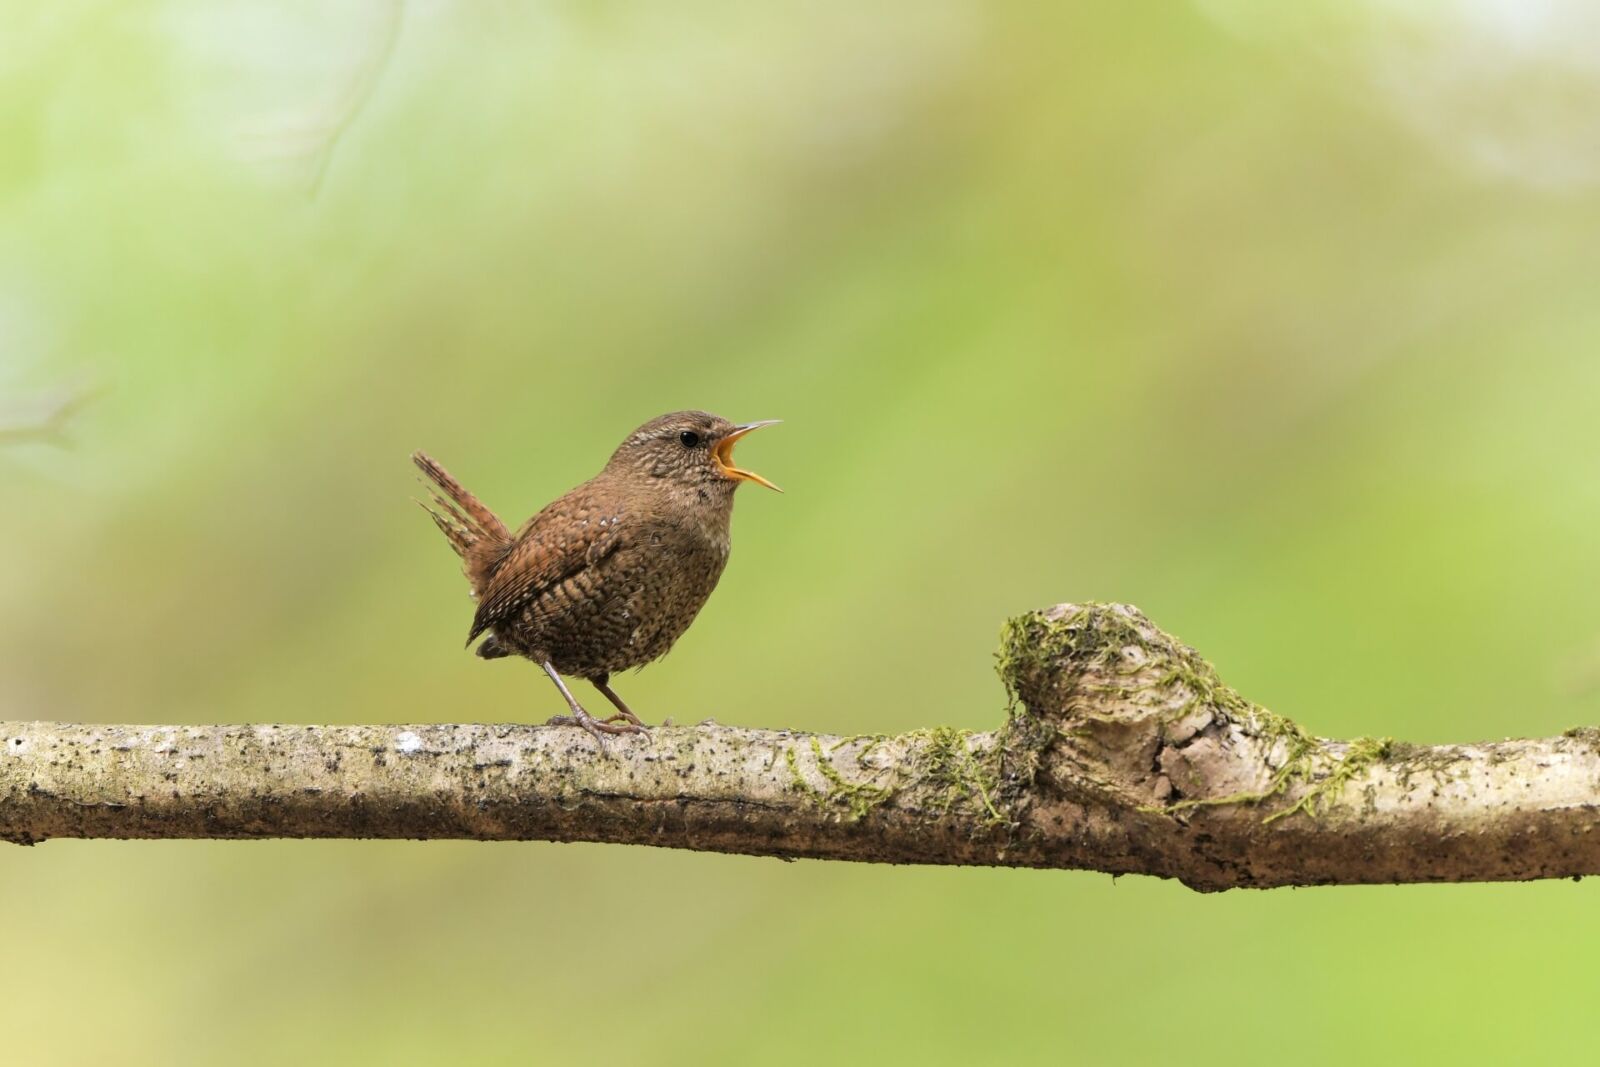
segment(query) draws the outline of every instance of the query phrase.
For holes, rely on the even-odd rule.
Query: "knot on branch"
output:
[[[1030,784],[1059,792],[1080,803],[1148,806],[1161,802],[1172,790],[1161,782],[1160,752],[1169,728],[1192,736],[1215,719],[1208,665],[1127,604],[1062,604],[1011,619],[1003,629],[998,668],[1013,702],[1006,730],[1008,752],[1018,761],[1033,764]]]
[[[1198,672],[1211,670],[1194,652],[1160,630],[1132,605],[1091,603],[1081,605],[1066,603],[1013,618],[1003,627],[997,667],[1014,703],[1019,702],[1033,715],[1048,716],[1072,711],[1079,703],[1074,697],[1084,692],[1105,692],[1104,679],[1109,676],[1129,680],[1134,671],[1151,663],[1167,664],[1179,661]]]
[[[1229,805],[1252,805],[1293,792],[1299,794],[1267,819],[1305,810],[1315,815],[1354,773],[1382,754],[1383,743],[1362,739],[1334,754],[1292,722],[1250,702],[1222,682],[1210,663],[1127,604],[1061,604],[1009,620],[1002,634],[998,668],[1012,698],[1007,749],[1015,759],[1029,763],[1038,784],[1052,786],[1075,801],[1133,809],[1164,820],[1186,819],[1198,809]]]

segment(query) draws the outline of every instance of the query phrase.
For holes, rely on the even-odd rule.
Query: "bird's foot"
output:
[[[614,714],[602,721],[607,724],[616,722],[620,720],[636,727],[642,732],[649,732],[649,726],[639,719],[636,715],[626,708],[621,708]]]
[[[603,721],[597,719],[580,707],[574,706],[574,715],[554,716],[547,720],[546,725],[567,725],[582,727],[595,738],[602,751],[606,751],[605,734],[649,733],[646,727],[636,722],[613,725],[609,720]]]

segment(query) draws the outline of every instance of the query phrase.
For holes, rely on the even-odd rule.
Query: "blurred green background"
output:
[[[853,732],[998,724],[1004,701],[990,659],[1004,617],[1066,599],[1128,600],[1208,655],[1242,692],[1326,735],[1384,734],[1421,742],[1545,733],[1600,719],[1599,513],[1600,277],[1600,15],[1573,2],[1004,4],[962,0],[822,4],[5,2],[0,40],[0,410],[28,411],[65,390],[92,390],[63,447],[19,442],[0,449],[0,717],[149,722],[543,720],[558,697],[527,663],[481,663],[459,648],[471,608],[453,556],[416,507],[408,451],[425,446],[513,522],[592,473],[632,426],[676,407],[787,421],[740,451],[788,493],[742,492],[722,588],[673,655],[625,683],[645,715]],[[1168,882],[1077,873],[890,868],[549,844],[56,842],[0,852],[0,1026],[7,1063],[540,1062],[1285,1062],[1549,1060],[1592,1054],[1596,884],[1194,893]]]

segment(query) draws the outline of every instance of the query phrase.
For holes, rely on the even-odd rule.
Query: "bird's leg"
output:
[[[632,724],[644,730],[649,729],[631,710],[616,692],[609,685],[609,674],[601,674],[588,679],[617,709],[617,713],[603,721],[610,723],[620,719]]]
[[[604,734],[638,733],[645,732],[641,726],[630,724],[613,725],[596,719],[582,707],[571,693],[550,661],[542,661],[541,666],[558,688],[573,713],[569,716],[555,716],[547,720],[547,725],[571,725],[580,726],[594,736],[601,749],[605,750]]]

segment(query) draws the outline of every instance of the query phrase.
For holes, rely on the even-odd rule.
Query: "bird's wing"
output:
[[[629,529],[622,517],[587,501],[564,498],[551,504],[528,522],[518,534],[515,543],[499,563],[483,589],[468,639],[468,644],[490,628],[516,617],[532,601],[597,564],[618,550],[629,538]]]

